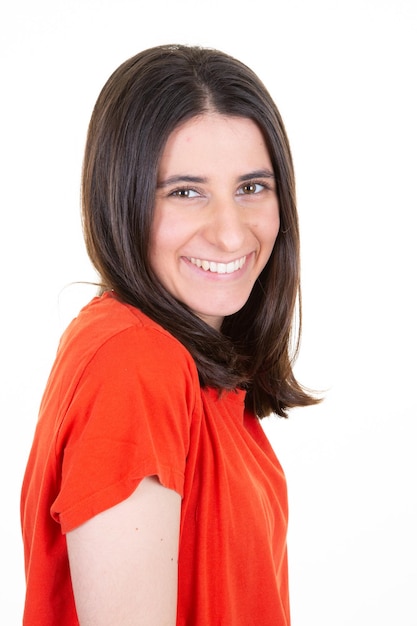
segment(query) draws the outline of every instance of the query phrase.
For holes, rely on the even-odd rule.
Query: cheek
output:
[[[280,221],[276,214],[274,214],[263,227],[261,236],[262,238],[261,244],[262,254],[262,264],[263,268],[267,264],[272,253],[274,248],[275,243],[277,239],[280,227]]]
[[[161,225],[158,220],[155,220],[151,230],[150,236],[149,257],[150,266],[160,280],[162,279],[161,272],[163,265],[164,251],[166,247],[163,229],[161,229]]]
[[[274,241],[275,241],[278,235],[280,228],[280,218],[278,208],[277,211],[273,219],[273,227],[271,224],[271,233]]]
[[[262,225],[262,233],[261,235],[264,246],[271,251],[273,247],[279,232],[280,228],[280,221],[278,212],[273,212],[269,217]]]
[[[181,226],[181,221],[177,218],[171,219],[169,215],[160,216],[156,214],[151,231],[150,238],[150,250],[149,254],[150,264],[153,270],[161,282],[166,286],[167,281],[177,269],[178,258],[180,255],[182,246],[186,238],[186,234]]]
[[[172,242],[174,235],[172,220],[161,211],[155,210],[155,213],[150,235],[150,255],[153,262],[166,253],[172,246]]]

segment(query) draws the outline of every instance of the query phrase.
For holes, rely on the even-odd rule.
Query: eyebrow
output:
[[[247,180],[251,180],[261,178],[271,179],[275,179],[275,176],[272,170],[266,169],[258,169],[260,170],[255,170],[239,177],[238,180],[239,182],[243,182]]]
[[[203,184],[208,182],[208,179],[203,177],[186,175],[174,175],[161,181],[158,181],[157,188],[164,188],[172,185],[188,183],[195,184]],[[274,173],[268,169],[260,169],[249,172],[238,177],[238,182],[243,182],[248,180],[259,179],[257,178],[275,179]]]
[[[157,183],[157,188],[165,188],[165,187],[181,183],[186,183],[201,184],[207,182],[206,178],[199,177],[186,175],[175,175],[168,178]]]

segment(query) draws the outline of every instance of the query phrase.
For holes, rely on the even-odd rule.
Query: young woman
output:
[[[289,408],[317,402],[293,377],[290,342],[299,286],[299,237],[291,156],[282,120],[264,85],[244,64],[218,51],[176,45],[151,48],[127,61],[113,73],[99,96],[90,122],[83,172],[83,211],[86,246],[103,285],[100,294],[87,305],[64,333],[44,396],[22,491],[22,519],[27,587],[24,621],[25,626],[175,626],[286,626],[290,624],[286,543],[287,503],[285,476],[258,420],[272,413],[285,417]]]

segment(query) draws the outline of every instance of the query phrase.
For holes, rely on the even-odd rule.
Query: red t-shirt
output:
[[[22,489],[22,519],[27,589],[23,626],[78,626],[71,584],[65,534],[102,511],[127,498],[145,476],[157,475],[162,484],[182,495],[178,575],[178,626],[286,626],[290,625],[286,542],[287,504],[285,476],[258,420],[244,409],[244,391],[228,392],[219,396],[213,389],[201,389],[195,364],[186,347],[138,310],[107,294],[90,302],[64,333],[42,402],[38,423]]]

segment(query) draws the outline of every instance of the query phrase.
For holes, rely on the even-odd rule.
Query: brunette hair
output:
[[[298,383],[293,375],[292,364],[298,349],[299,331],[291,346],[292,332],[300,281],[299,236],[293,165],[288,141],[281,117],[270,95],[258,77],[243,63],[218,50],[169,44],[145,50],[125,62],[112,74],[99,95],[89,126],[83,169],[82,192],[83,220],[87,251],[101,278],[104,290],[113,290],[120,300],[135,306],[160,324],[185,345],[195,360],[202,386],[210,386],[219,390],[245,387],[247,405],[259,418],[274,413],[285,417],[290,407],[313,404],[318,401]],[[168,137],[176,127],[207,111],[248,118],[256,123],[264,135],[275,173],[280,211],[280,230],[270,258],[254,287],[248,301],[240,311],[225,318],[220,332],[210,327],[164,289],[149,264],[149,246],[159,162]]]

